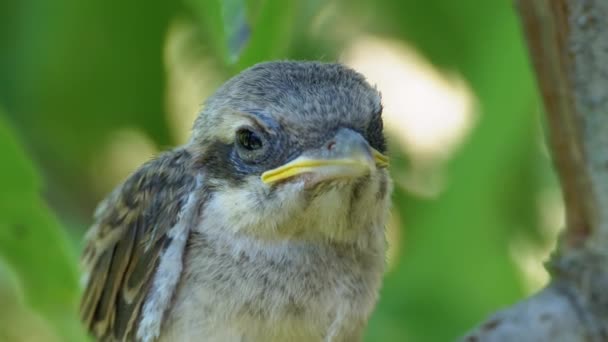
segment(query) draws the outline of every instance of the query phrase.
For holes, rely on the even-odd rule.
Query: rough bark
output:
[[[547,266],[552,277],[548,286],[529,298],[493,315],[465,336],[461,341],[608,341],[608,0],[518,0],[517,7],[545,106],[549,131],[549,139],[554,163],[561,183],[566,209],[566,226],[557,248]]]

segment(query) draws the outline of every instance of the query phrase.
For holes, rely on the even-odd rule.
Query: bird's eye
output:
[[[261,149],[263,145],[262,139],[255,133],[249,129],[245,128],[237,130],[236,136],[236,140],[240,147],[248,151],[253,151]]]
[[[268,136],[262,131],[249,126],[245,126],[238,129],[235,134],[235,151],[240,159],[248,163],[260,163],[267,157],[269,149]]]

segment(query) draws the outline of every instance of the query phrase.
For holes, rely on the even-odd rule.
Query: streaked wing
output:
[[[95,214],[95,222],[87,234],[82,263],[88,278],[80,309],[82,320],[95,337],[101,340],[134,340],[137,331],[138,317],[151,283],[162,252],[172,243],[172,236],[169,232],[183,215],[190,195],[194,193],[197,186],[196,175],[193,170],[191,156],[188,151],[181,149],[168,152],[145,164],[109,195],[99,206]]]

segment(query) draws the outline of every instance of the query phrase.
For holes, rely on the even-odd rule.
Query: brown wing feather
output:
[[[82,260],[88,278],[80,309],[83,322],[96,338],[103,340],[132,340],[136,330],[139,313],[161,253],[171,240],[165,234],[176,223],[187,197],[196,188],[196,177],[191,167],[191,154],[185,150],[175,150],[164,154],[144,165],[103,201],[96,212],[95,223],[87,235],[87,241]]]

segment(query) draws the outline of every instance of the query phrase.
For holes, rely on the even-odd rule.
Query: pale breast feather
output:
[[[108,196],[100,205],[95,215],[95,223],[87,233],[86,244],[82,259],[86,283],[80,309],[82,319],[86,326],[97,339],[105,341],[150,340],[158,335],[162,319],[179,279],[182,257],[191,224],[197,214],[197,188],[202,184],[202,177],[192,167],[192,156],[186,149],[178,149],[163,154],[144,165]]]

